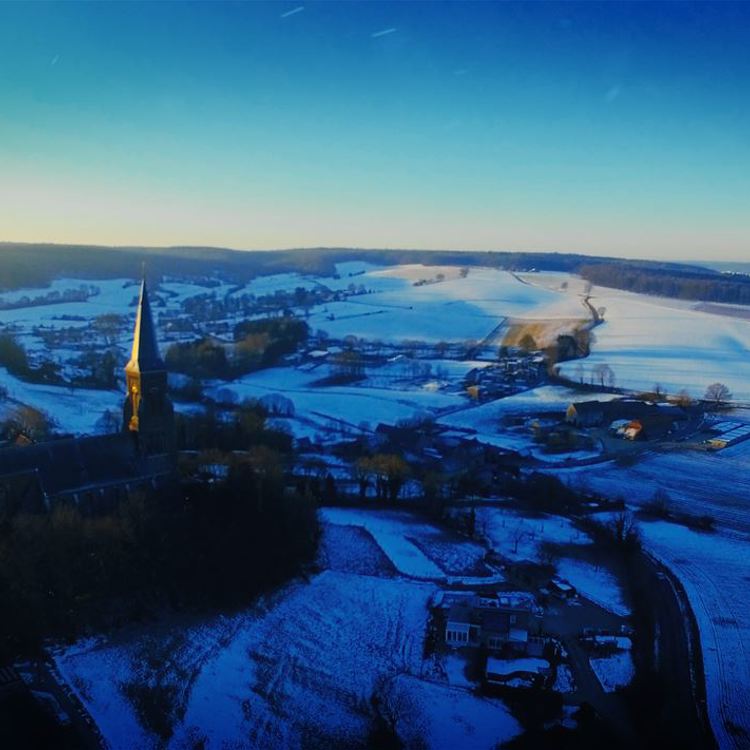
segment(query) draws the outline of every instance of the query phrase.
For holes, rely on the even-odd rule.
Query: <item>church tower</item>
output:
[[[124,406],[123,431],[131,433],[136,441],[140,452],[145,456],[174,453],[175,443],[173,406],[168,396],[166,367],[159,353],[145,277],[141,284],[131,357],[125,368],[127,388],[127,394]]]

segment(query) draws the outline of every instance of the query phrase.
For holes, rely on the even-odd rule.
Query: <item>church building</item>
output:
[[[127,391],[123,407],[123,424],[120,433],[109,435],[55,439],[27,446],[0,449],[0,520],[21,511],[42,512],[61,502],[70,503],[91,514],[108,512],[130,493],[139,490],[155,490],[172,482],[176,472],[176,451],[173,407],[168,395],[166,369],[159,352],[145,278],[140,290],[131,358],[125,367]]]

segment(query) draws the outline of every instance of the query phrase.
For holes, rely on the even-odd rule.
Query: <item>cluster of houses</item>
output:
[[[474,368],[467,373],[464,383],[468,395],[475,400],[488,400],[511,395],[521,388],[533,387],[543,382],[547,371],[545,357],[538,353],[520,354],[507,357],[497,364]]]
[[[566,422],[577,427],[606,427],[612,435],[630,440],[643,439],[661,439],[673,432],[679,423],[689,419],[685,410],[677,406],[668,404],[659,404],[626,398],[606,401],[589,401],[569,404],[566,413]]]

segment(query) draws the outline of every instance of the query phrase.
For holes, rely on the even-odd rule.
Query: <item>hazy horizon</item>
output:
[[[745,216],[750,187],[750,4],[735,3],[216,3],[0,4],[0,222],[8,241],[131,246],[209,246],[248,249],[331,247],[562,252],[680,261],[743,260],[750,250],[750,228]]]

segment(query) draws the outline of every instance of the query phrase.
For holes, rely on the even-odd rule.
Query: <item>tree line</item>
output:
[[[232,379],[256,370],[275,365],[284,356],[295,352],[300,344],[307,340],[309,330],[306,323],[292,316],[285,316],[243,321],[235,327],[233,344],[227,344],[209,337],[204,337],[198,340],[173,344],[166,350],[165,361],[168,370],[185,374],[194,378]]]
[[[725,275],[706,270],[702,272],[670,269],[666,270],[655,268],[634,266],[629,263],[608,263],[583,264],[578,273],[593,284],[646,294],[684,299],[733,304],[750,305],[750,276],[742,274]]]
[[[453,265],[464,268],[477,267],[491,267],[515,270],[543,270],[576,273],[585,264],[611,263],[611,258],[586,256],[573,253],[414,250],[402,249],[312,248],[269,251],[239,251],[222,248],[200,247],[111,247],[53,244],[13,243],[0,243],[0,290],[47,286],[53,279],[62,277],[96,279],[131,277],[144,261],[148,264],[149,275],[156,279],[166,275],[179,278],[215,279],[217,268],[240,283],[263,275],[294,272],[321,275],[335,275],[337,262],[360,261],[384,265],[410,264]],[[670,271],[695,268],[682,264],[639,261],[637,265]],[[625,266],[629,261],[618,260]]]

